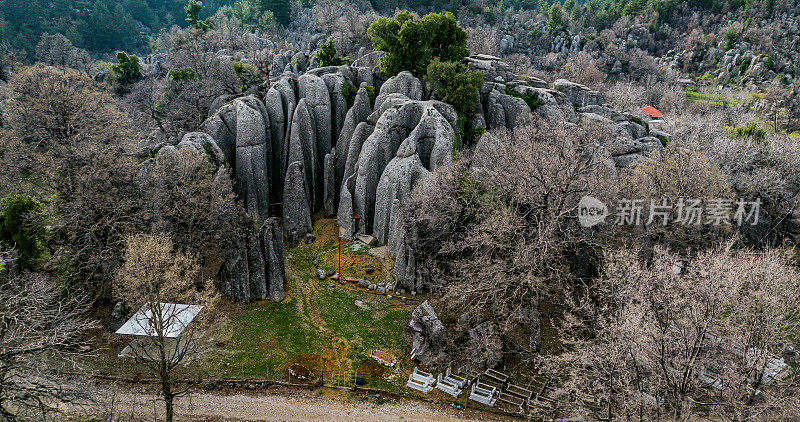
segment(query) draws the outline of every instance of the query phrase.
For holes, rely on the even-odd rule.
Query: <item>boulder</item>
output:
[[[407,329],[410,333],[412,338],[412,359],[424,364],[432,364],[442,357],[442,352],[445,345],[445,333],[444,326],[433,308],[428,301],[423,301],[412,313]]]
[[[211,136],[202,132],[189,132],[184,135],[178,145],[178,149],[185,148],[189,148],[201,153],[207,154],[216,167],[226,163],[225,157],[222,151]]]

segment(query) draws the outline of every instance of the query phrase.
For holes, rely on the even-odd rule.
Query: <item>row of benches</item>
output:
[[[481,374],[471,376],[472,382],[467,378],[454,374],[449,368],[444,374],[440,373],[435,379],[431,373],[422,371],[415,367],[408,380],[407,387],[426,393],[436,388],[457,398],[466,386],[471,384],[469,399],[492,407],[499,401],[522,411],[524,406],[530,402],[533,395],[532,391],[523,387],[508,383],[508,376],[498,371],[490,369]]]

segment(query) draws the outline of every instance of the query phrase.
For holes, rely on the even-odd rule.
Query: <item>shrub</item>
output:
[[[430,62],[425,79],[433,92],[446,103],[453,105],[459,115],[470,116],[479,98],[479,92],[483,84],[483,76],[480,72],[468,70],[463,64],[455,62],[442,62],[437,58]]]
[[[111,66],[111,70],[115,80],[122,85],[129,85],[141,79],[142,75],[142,69],[137,56],[120,51],[117,53],[116,58],[118,63]]]
[[[169,72],[169,76],[173,81],[180,82],[193,80],[201,78],[200,74],[191,68],[182,68],[184,69],[173,70]]]
[[[531,110],[533,112],[544,104],[544,102],[540,100],[536,92],[532,95],[521,94],[515,91],[507,86],[505,90],[507,94],[524,100]]]
[[[235,61],[231,64],[234,70],[241,83],[241,90],[245,91],[251,87],[260,85],[263,81],[263,77],[253,65],[246,63]]]
[[[334,66],[340,66],[348,64],[350,60],[344,57],[338,55],[333,38],[330,38],[322,44],[319,51],[317,52],[316,57],[319,61],[319,67]]]
[[[346,101],[346,109],[350,109],[354,103],[355,97],[357,93],[358,89],[352,84],[346,82],[343,84],[341,92],[344,97]]]
[[[46,218],[43,205],[32,197],[25,195],[12,193],[4,197],[0,203],[0,243],[7,247],[16,249],[19,254],[19,266],[23,269],[32,269],[36,264],[46,261],[49,257],[48,246],[49,236],[46,226]]]
[[[548,15],[547,26],[549,34],[554,34],[563,30],[565,25],[564,20],[563,12],[561,8],[558,4],[553,4],[549,10]]]
[[[735,45],[739,38],[740,34],[735,28],[732,27],[725,31],[723,38],[724,38],[724,48],[727,50],[734,49]]]
[[[370,104],[371,108],[374,108],[376,97],[377,99],[377,94],[375,90],[374,86],[369,85],[365,85],[364,87],[367,92],[368,96],[370,100]]]
[[[744,125],[736,127],[732,130],[733,135],[737,137],[744,138],[750,138],[759,141],[763,141],[766,136],[766,131],[758,126],[758,125],[754,120]]]
[[[418,20],[411,12],[404,10],[392,17],[382,17],[373,22],[368,29],[368,34],[376,50],[388,53],[380,59],[380,67],[389,76],[393,76],[402,71],[406,70],[418,77],[424,76],[431,61],[435,58],[445,61],[459,61],[469,54],[466,44],[467,38],[466,30],[459,27],[453,14],[448,12],[444,14],[431,13]]]

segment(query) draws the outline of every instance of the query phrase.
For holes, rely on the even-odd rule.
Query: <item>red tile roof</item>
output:
[[[641,112],[653,118],[654,118],[658,119],[663,118],[663,113],[657,109],[651,106],[647,106],[640,109]]]

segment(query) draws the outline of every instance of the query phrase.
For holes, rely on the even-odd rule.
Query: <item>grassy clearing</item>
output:
[[[352,375],[375,348],[395,354],[404,365],[410,353],[403,331],[415,304],[360,289],[352,283],[340,284],[330,279],[320,280],[316,275],[316,260],[323,269],[336,269],[338,263],[337,224],[333,219],[318,219],[315,224],[316,241],[311,244],[302,244],[286,251],[287,273],[287,298],[279,303],[265,301],[247,304],[226,303],[223,313],[226,317],[212,323],[206,334],[214,339],[212,349],[202,360],[189,366],[187,377],[224,377],[287,380],[287,368],[294,363],[325,370],[327,380],[331,371]],[[391,278],[391,263],[342,243],[342,267],[345,277],[364,278],[378,282]],[[112,336],[107,336],[108,351],[91,363],[101,373],[138,377],[143,376],[136,364],[114,356],[122,344]],[[395,382],[382,379],[364,380],[367,386],[397,389],[402,376]],[[356,300],[361,301],[361,307],[355,305]]]
[[[705,102],[715,106],[724,107],[732,107],[742,102],[736,99],[731,99],[724,95],[720,94],[702,93],[695,91],[686,91],[685,94],[687,99],[691,102]]]

